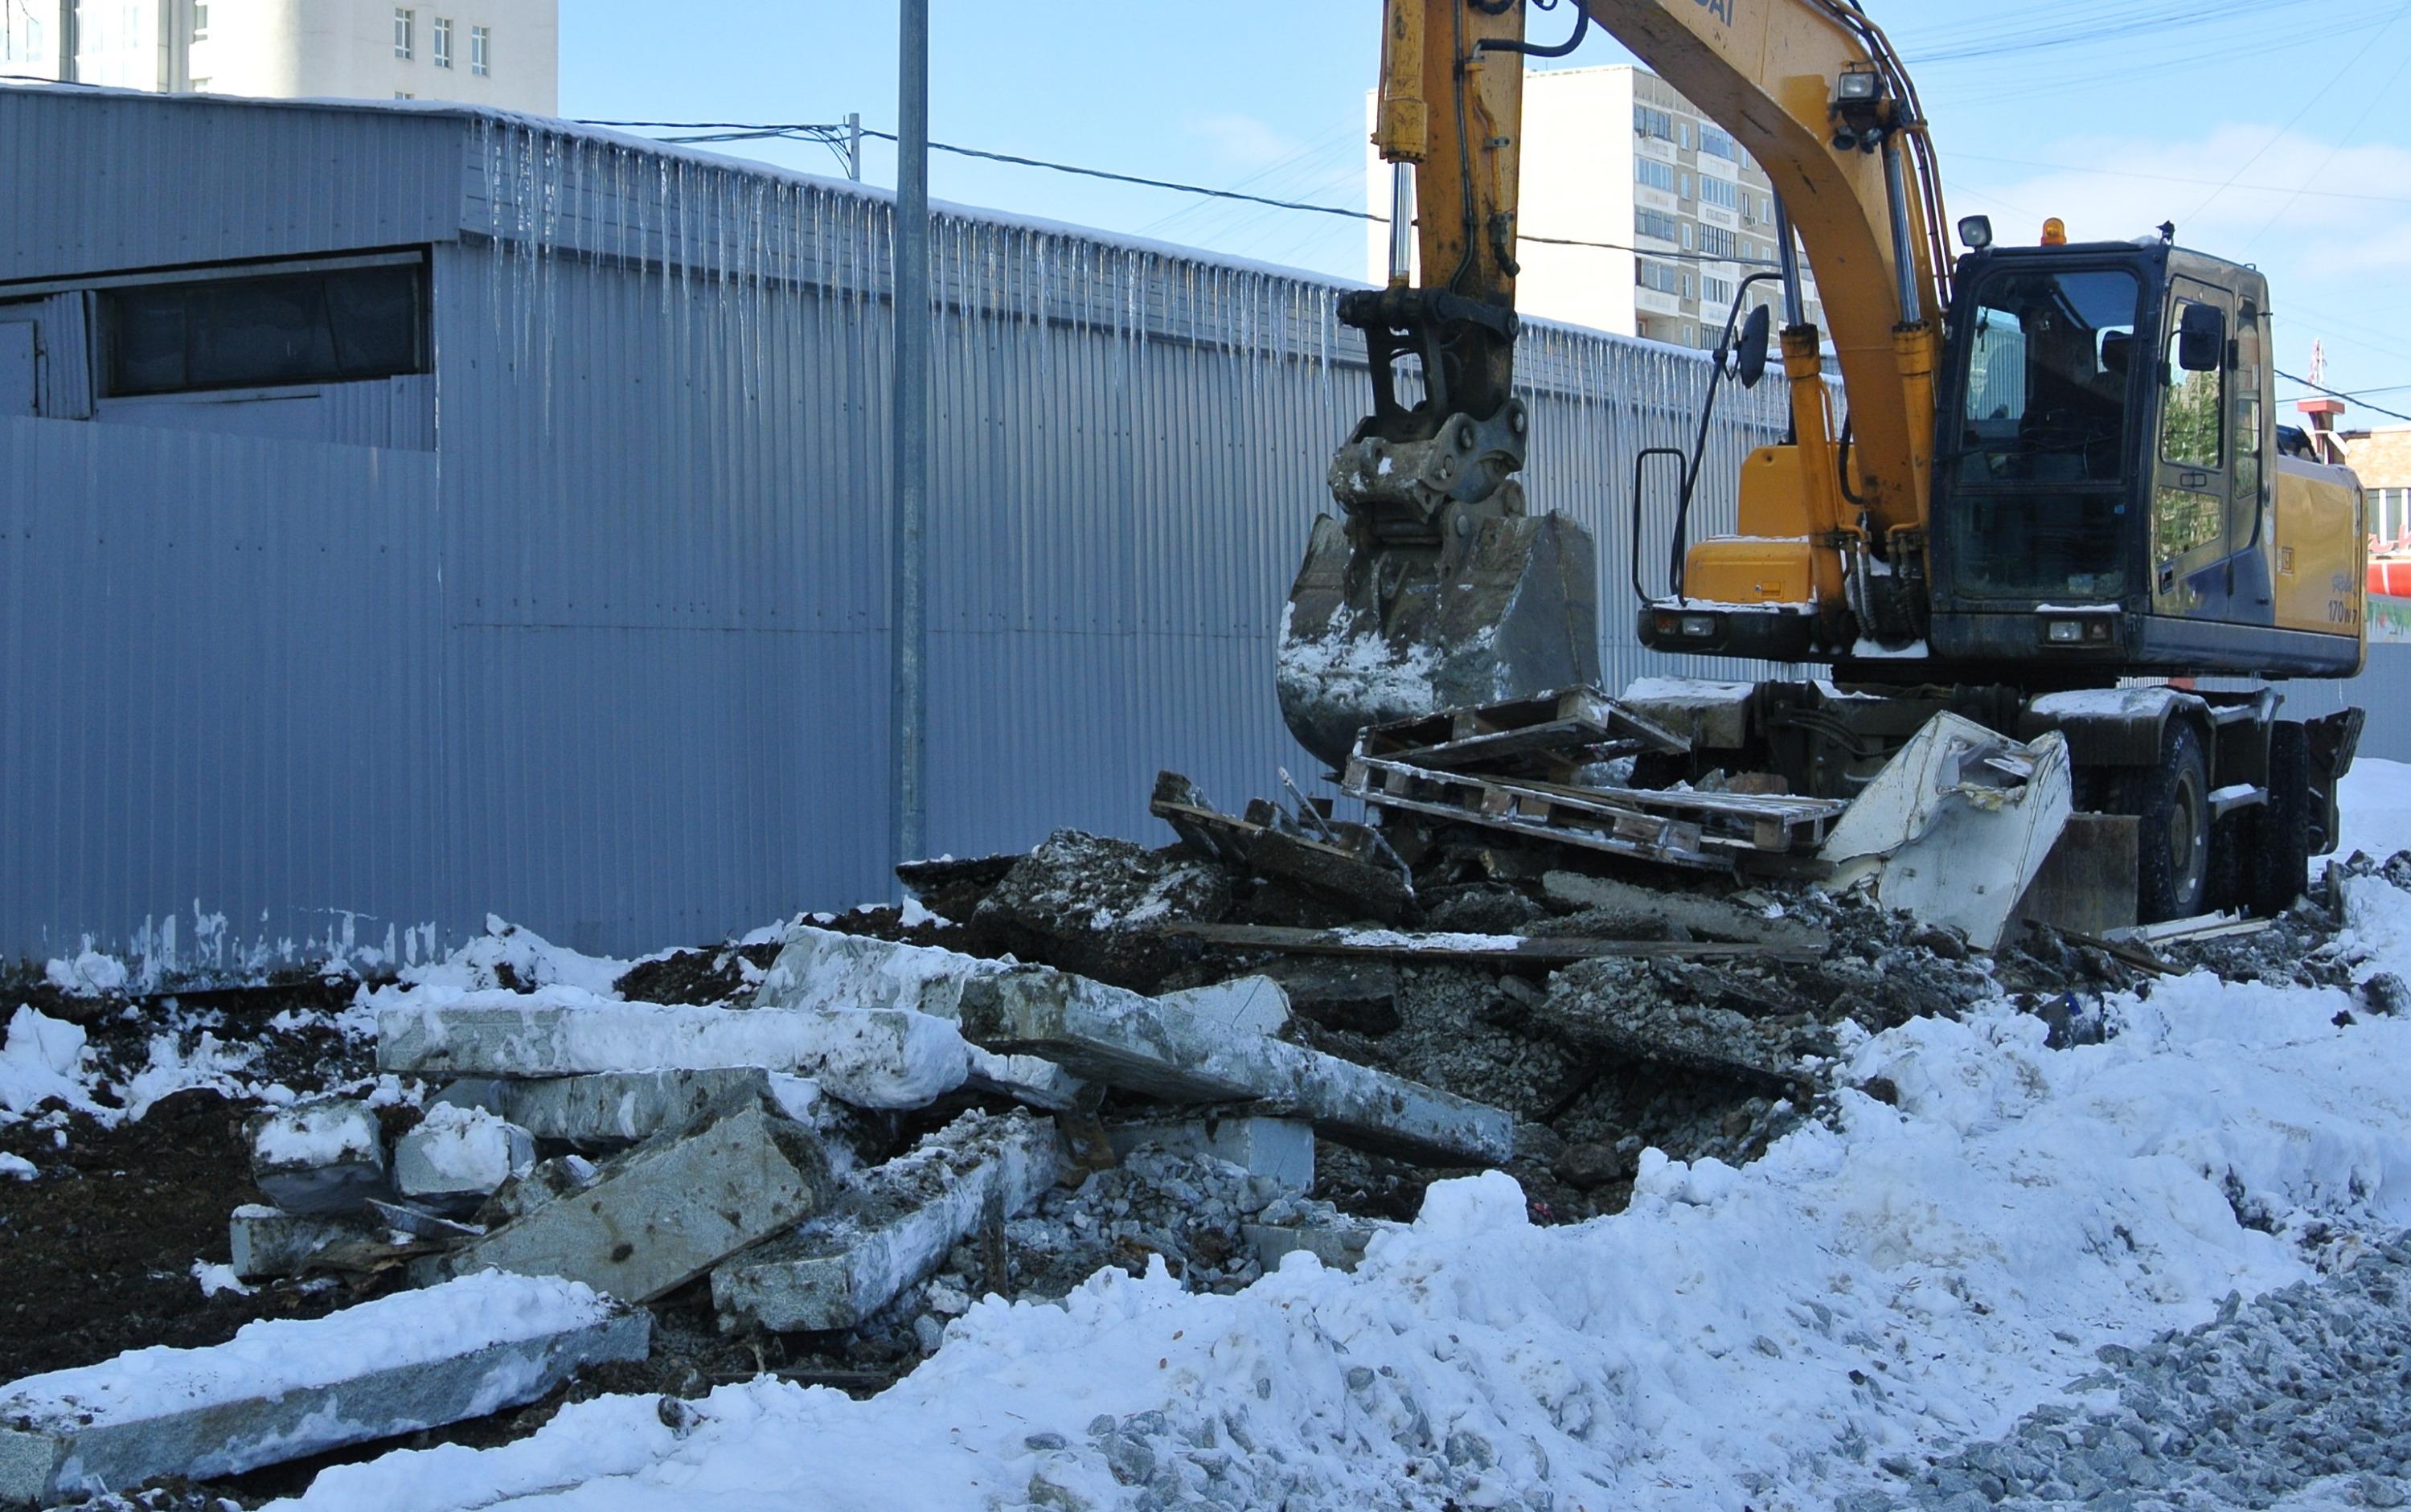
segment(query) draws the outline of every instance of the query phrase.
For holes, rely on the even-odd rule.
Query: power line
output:
[[[2332,389],[2280,370],[2278,376],[2318,393],[2360,403],[2365,407],[2390,417],[2411,421],[2411,415],[2369,403],[2353,394]]]
[[[933,141],[929,149],[973,158],[1200,196],[1387,225],[1388,217],[1349,208],[1278,198]],[[854,128],[839,125],[684,122],[582,120],[581,124],[613,127],[677,130],[700,134],[665,138],[677,144],[781,138],[823,142],[828,133],[845,133]],[[1611,241],[1545,237],[1518,233],[1518,241],[1622,252],[1669,260],[1728,263],[1747,267],[1773,268],[1780,265],[1772,259],[1729,258],[1693,252],[1656,251]],[[897,140],[893,134],[864,127],[861,136],[889,141]]]

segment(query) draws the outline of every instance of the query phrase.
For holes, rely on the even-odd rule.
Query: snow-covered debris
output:
[[[1167,1273],[1098,1275],[1059,1307],[979,1301],[949,1327],[938,1356],[894,1388],[867,1403],[761,1380],[715,1391],[682,1434],[629,1435],[634,1418],[603,1403],[568,1411],[526,1443],[434,1463],[412,1454],[325,1476],[301,1505],[444,1506],[579,1484],[609,1508],[713,1506],[694,1476],[727,1487],[811,1487],[811,1496],[965,1508],[1078,1497],[1099,1507],[1128,1505],[1142,1484],[1159,1499],[1295,1507],[1496,1505],[1545,1491],[1597,1506],[1824,1507],[1892,1478],[1878,1461],[1997,1435],[2095,1364],[2093,1351],[2207,1320],[2230,1290],[2258,1293],[2313,1274],[2296,1238],[2340,1228],[2396,1229],[2411,1215],[2411,1025],[2389,1018],[2338,1025],[2345,992],[2224,983],[2202,974],[2112,999],[2107,1041],[2054,1052],[2044,1025],[2000,1003],[1868,1036],[1843,1029],[1841,1083],[1884,1086],[1891,1103],[1842,1090],[1829,1120],[1805,1123],[1749,1167],[1644,1159],[1628,1213],[1572,1228],[1528,1227],[1512,1183],[1435,1186],[1422,1225],[1377,1234],[1352,1277],[1298,1258],[1236,1297],[1192,1294]]]
[[[650,1321],[572,1282],[489,1273],[374,1301],[319,1319],[254,1322],[226,1344],[202,1349],[139,1349],[97,1365],[29,1377],[0,1388],[0,1503],[42,1501],[130,1487],[167,1474],[208,1478],[484,1414],[543,1395],[583,1363],[643,1357]]]
[[[12,1153],[0,1152],[0,1176],[22,1181],[32,1181],[38,1177],[38,1170],[32,1162]]]

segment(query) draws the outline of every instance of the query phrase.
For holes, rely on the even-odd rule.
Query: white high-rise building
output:
[[[208,93],[269,97],[411,98],[477,103],[543,114],[557,110],[559,0],[459,0],[395,5],[388,0],[0,0],[0,72],[164,93]]]
[[[1745,150],[1662,80],[1637,65],[1609,65],[1526,73],[1519,213],[1517,306],[1521,313],[1688,346],[1714,346],[1745,275],[1771,270],[1776,257],[1772,184]],[[1373,213],[1387,216],[1392,174],[1375,154],[1367,180]],[[1387,273],[1387,227],[1374,225],[1368,239],[1368,278],[1379,284]],[[1781,325],[1780,284],[1771,281],[1752,288],[1749,302],[1772,304]],[[1821,313],[1803,262],[1806,318],[1821,325]]]

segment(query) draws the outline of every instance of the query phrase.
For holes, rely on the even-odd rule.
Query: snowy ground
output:
[[[981,1301],[953,1324],[941,1352],[874,1400],[762,1379],[688,1403],[615,1396],[569,1406],[533,1437],[498,1448],[407,1451],[325,1472],[295,1506],[362,1512],[537,1505],[548,1509],[1135,1507],[1698,1507],[1957,1506],[2105,1491],[2126,1505],[2399,1505],[2411,1357],[2401,1301],[2411,1270],[2411,1020],[2375,1016],[2348,992],[2224,983],[2202,973],[2109,1002],[2106,1042],[2047,1050],[2043,1024],[2003,1006],[1962,1022],[1921,1020],[1848,1048],[1839,1111],[1795,1131],[1747,1169],[1648,1158],[1629,1212],[1572,1228],[1532,1228],[1514,1184],[1499,1173],[1433,1187],[1419,1222],[1381,1235],[1354,1275],[1324,1271],[1304,1255],[1237,1296],[1190,1295],[1169,1277],[1102,1273],[1062,1304]],[[2345,879],[2353,975],[2411,974],[2411,896],[2376,876]],[[2411,849],[2411,766],[2365,761],[2349,784],[2345,851]]]

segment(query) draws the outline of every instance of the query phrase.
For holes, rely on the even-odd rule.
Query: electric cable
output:
[[[2321,394],[2360,403],[2366,408],[2393,418],[2411,421],[2411,415],[2370,403],[2349,393],[2332,389],[2278,369],[2277,376]]]

